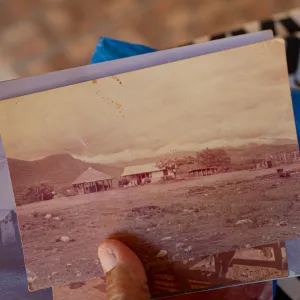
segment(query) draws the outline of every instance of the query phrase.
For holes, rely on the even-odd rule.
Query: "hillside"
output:
[[[299,151],[299,148],[296,142],[288,140],[277,142],[273,144],[258,144],[252,143],[242,147],[234,147],[236,148],[229,147],[225,149],[230,156],[233,163],[237,164],[241,162],[245,162],[259,157],[262,158],[269,154],[269,155],[273,155],[278,153],[287,152]],[[137,159],[133,161],[129,162],[122,162],[118,163],[118,166],[122,167],[134,165],[144,164],[156,162],[165,157],[166,156],[170,156],[175,155],[170,153],[171,154],[156,156],[158,157],[153,157],[141,159]],[[175,153],[176,156],[195,156],[196,151],[179,151]],[[286,142],[283,145],[282,142]]]
[[[228,153],[232,158],[233,161],[242,161],[254,158],[258,158],[258,157],[262,158],[269,154],[269,155],[273,155],[285,152],[288,152],[299,151],[299,146],[295,143],[293,144],[276,144],[264,145],[250,144],[246,147],[230,148],[226,149]]]
[[[23,186],[29,186],[35,183],[47,183],[59,187],[66,185],[70,185],[80,174],[90,167],[118,178],[124,169],[112,166],[105,166],[101,164],[91,163],[85,162],[74,158],[68,154],[58,154],[56,155],[52,155],[42,159],[34,161],[25,161],[16,159],[8,158],[9,167],[14,189],[15,190]]]
[[[93,168],[113,176],[118,179],[123,171],[123,167],[131,165],[135,165],[156,162],[164,156],[140,159],[125,163],[118,163],[118,166],[108,165],[104,165],[96,163],[91,163],[76,159],[72,156],[68,154],[58,154],[56,155],[52,155],[42,159],[34,161],[25,161],[16,159],[8,158],[8,162],[11,176],[14,188],[15,191],[24,186],[30,186],[35,183],[47,183],[56,187],[68,186],[82,173],[89,167]],[[279,144],[267,145],[263,145],[249,144],[247,147],[229,148],[226,149],[232,160],[232,163],[236,165],[242,165],[246,162],[249,162],[253,158],[263,157],[268,154],[274,154],[284,152],[298,151],[298,146],[295,144],[287,144],[283,145]],[[190,151],[186,152],[179,152],[175,155],[188,155],[195,156],[195,151]]]

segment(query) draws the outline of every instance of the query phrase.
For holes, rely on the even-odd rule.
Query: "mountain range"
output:
[[[75,179],[90,167],[115,177],[119,177],[123,171],[123,168],[111,166],[107,166],[95,163],[91,163],[76,159],[69,154],[57,154],[33,161],[27,161],[10,158],[7,158],[14,190],[19,187],[25,186],[29,186],[35,183],[46,183],[58,187],[70,185]]]
[[[20,187],[30,186],[35,183],[47,183],[56,187],[68,186],[80,175],[90,167],[110,175],[116,178],[120,177],[125,166],[142,164],[155,162],[162,158],[162,157],[138,159],[129,163],[122,162],[117,165],[106,165],[88,162],[75,158],[69,154],[57,154],[33,161],[25,161],[12,158],[8,158],[8,162],[13,185],[15,191]],[[245,147],[231,148],[226,149],[231,158],[233,163],[238,164],[256,157],[263,157],[268,154],[273,154],[283,152],[290,152],[298,150],[298,145],[294,143],[288,143],[286,144],[280,144],[264,145],[250,144]],[[176,155],[195,155],[195,151],[184,152],[176,153]]]

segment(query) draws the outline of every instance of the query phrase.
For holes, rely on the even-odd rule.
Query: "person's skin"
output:
[[[150,300],[150,296],[149,289],[147,285],[147,279],[143,265],[135,253],[122,243],[116,240],[110,239],[100,245],[98,249],[98,254],[101,264],[106,276],[106,300]],[[217,289],[212,291],[200,292],[192,294],[185,294],[168,298],[170,300],[189,300],[208,299],[212,300],[217,299],[258,299],[263,291],[264,299],[272,299],[272,285],[266,289],[264,288],[267,283],[260,283],[221,289]]]
[[[122,243],[116,240],[110,239],[103,242],[98,249],[98,254],[101,264],[106,276],[106,291],[107,289],[106,298],[108,300],[150,300],[150,295],[147,283],[147,279],[143,265],[135,253]]]

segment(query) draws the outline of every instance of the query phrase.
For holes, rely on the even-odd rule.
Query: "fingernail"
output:
[[[116,256],[113,250],[110,248],[102,247],[104,248],[99,248],[98,253],[99,257],[102,267],[105,272],[106,273],[113,269],[116,266],[117,262]]]

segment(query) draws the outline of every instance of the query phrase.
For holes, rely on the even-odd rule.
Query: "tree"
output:
[[[53,199],[54,195],[54,187],[45,183],[36,183],[31,186],[25,189],[22,196],[22,204],[40,201],[49,200]]]
[[[156,164],[157,167],[161,169],[164,169],[172,173],[176,176],[178,168],[184,165],[191,164],[194,162],[194,158],[190,156],[169,156],[171,157],[166,157],[162,159],[158,162]]]
[[[215,167],[223,169],[228,169],[231,165],[231,159],[230,157],[225,150],[220,148],[210,149],[208,149],[208,148],[196,153],[196,159],[199,164],[203,164],[204,166],[208,168]]]

